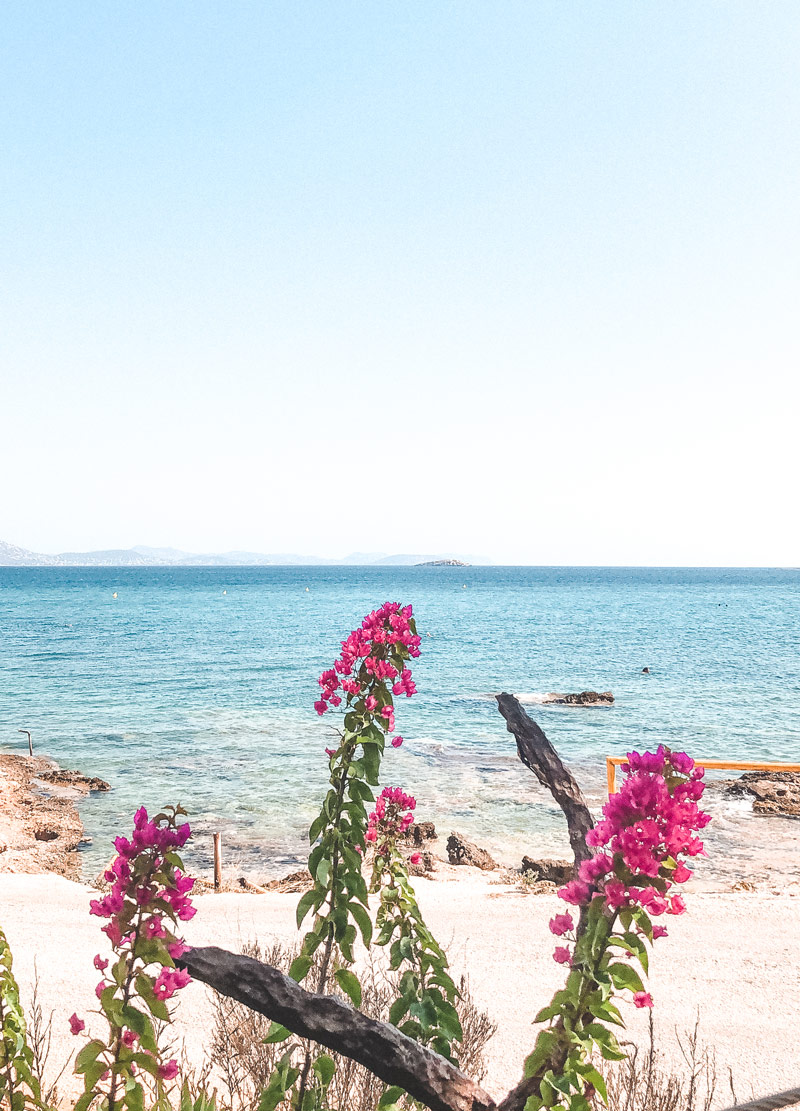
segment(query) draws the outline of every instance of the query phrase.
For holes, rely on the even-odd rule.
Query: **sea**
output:
[[[419,695],[397,700],[397,729],[406,742],[385,754],[383,781],[416,795],[418,820],[434,820],[442,839],[456,830],[485,847],[504,865],[519,866],[522,856],[564,856],[568,847],[561,813],[519,759],[493,696],[502,690],[516,694],[576,774],[594,808],[604,801],[605,757],[666,744],[699,758],[800,762],[800,571],[793,569],[450,567],[283,567],[0,568],[0,743],[6,751],[28,751],[21,729],[31,730],[36,752],[111,783],[112,791],[93,794],[79,804],[88,839],[81,852],[84,878],[94,877],[110,858],[112,837],[128,829],[137,806],[184,805],[195,832],[188,863],[201,873],[210,868],[212,832],[221,832],[225,874],[264,880],[301,867],[308,850],[306,831],[325,793],[333,714],[320,719],[313,709],[319,675],[336,657],[340,642],[364,615],[388,599],[414,605],[423,651],[412,667]],[[753,817],[750,802],[708,791],[714,817],[698,875],[710,887],[753,881],[782,885],[800,878],[799,825],[791,819]],[[614,706],[590,709],[542,704],[545,693],[612,690]]]

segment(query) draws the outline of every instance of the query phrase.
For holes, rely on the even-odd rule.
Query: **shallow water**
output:
[[[510,865],[523,853],[552,854],[566,848],[560,814],[520,761],[491,695],[503,689],[526,695],[528,707],[598,804],[602,798],[605,756],[666,743],[701,757],[800,761],[800,572],[794,570],[523,568],[284,568],[0,569],[0,737],[5,747],[25,751],[20,728],[32,729],[37,747],[63,764],[110,780],[115,790],[85,801],[81,813],[93,842],[85,854],[84,874],[93,875],[109,857],[111,840],[142,801],[150,807],[180,800],[190,811],[198,834],[193,864],[207,868],[211,830],[222,830],[227,864],[248,875],[278,875],[301,862],[305,851],[303,835],[325,787],[328,723],[313,713],[317,676],[335,657],[339,642],[365,612],[389,598],[414,604],[424,651],[413,670],[420,696],[399,703],[396,722],[407,743],[386,756],[384,782],[399,783],[418,797],[418,816],[472,835]],[[718,817],[701,874],[710,883],[758,875],[798,876],[797,826],[789,820],[752,818],[738,801],[713,804]],[[617,703],[607,710],[537,705],[545,691],[613,690]]]

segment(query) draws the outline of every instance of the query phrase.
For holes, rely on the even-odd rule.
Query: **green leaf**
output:
[[[626,1058],[626,1054],[620,1047],[614,1034],[600,1023],[591,1023],[584,1027],[584,1032],[588,1034],[600,1048],[601,1054],[606,1060],[622,1060]]]
[[[312,965],[312,958],[302,953],[292,961],[288,973],[289,978],[299,983],[305,978]]]
[[[267,1035],[263,1040],[263,1044],[268,1045],[281,1043],[291,1036],[291,1032],[284,1026],[276,1022],[272,1022]]]
[[[628,965],[620,963],[616,963],[609,966],[608,973],[615,987],[619,990],[623,990],[627,989],[635,992],[644,990],[642,981],[635,969]]]
[[[352,777],[348,782],[348,787],[351,798],[356,799],[364,803],[374,803],[374,794],[369,786],[356,777]]]
[[[435,1007],[430,997],[426,995],[420,1000],[412,1004],[410,1011],[411,1015],[418,1020],[423,1030],[427,1031],[433,1028],[437,1025],[437,1015]]]
[[[377,1105],[376,1111],[400,1111],[400,1106],[398,1101],[405,1095],[405,1090],[397,1086],[392,1086],[385,1091],[380,1098]]]
[[[592,1006],[592,1014],[599,1019],[604,1021],[611,1022],[619,1026],[624,1026],[625,1024],[621,1014],[617,1007],[609,1001],[605,1001]]]
[[[87,1111],[91,1104],[97,1098],[97,1093],[91,1088],[88,1090],[84,1091],[73,1106],[73,1111]]]
[[[82,1048],[77,1055],[75,1062],[74,1071],[79,1074],[84,1073],[89,1065],[93,1064],[101,1053],[106,1050],[107,1046],[103,1042],[98,1039],[93,1039]]]
[[[550,1056],[557,1042],[557,1036],[552,1030],[542,1030],[538,1037],[533,1051],[526,1059],[524,1067],[524,1074],[526,1078],[534,1076]]]
[[[326,817],[321,813],[312,823],[308,833],[308,837],[310,844],[314,844],[326,823]]]
[[[414,995],[404,995],[394,1001],[390,1007],[389,1016],[389,1023],[397,1027],[407,1012],[410,1005],[414,998]]]
[[[146,974],[141,974],[136,977],[135,984],[136,992],[142,1000],[147,1006],[153,1016],[167,1023],[170,1019],[170,1013],[165,1003],[155,995],[150,978]]]
[[[341,968],[336,970],[334,974],[335,978],[342,989],[350,999],[355,1007],[360,1008],[362,999],[362,991],[360,983],[356,976],[348,969]]]
[[[331,1082],[336,1070],[336,1066],[333,1058],[326,1054],[321,1054],[313,1063],[312,1067],[319,1079],[323,1089],[327,1089]]]
[[[304,893],[298,903],[296,914],[296,919],[298,930],[304,919],[312,907],[316,905],[318,893],[313,889]]]
[[[360,930],[365,947],[369,948],[372,937],[372,924],[370,916],[367,910],[360,904],[352,900],[348,905],[350,913],[357,924]]]
[[[123,1006],[121,1011],[123,1023],[139,1035],[142,1047],[154,1053],[157,1048],[155,1033],[150,1017],[130,1004]]]
[[[632,932],[626,932],[623,936],[623,940],[628,944],[631,952],[635,954],[646,975],[649,971],[649,960],[646,946],[640,936]]]
[[[325,856],[322,857],[317,864],[313,875],[318,885],[324,888],[327,887],[330,868],[330,860]]]
[[[132,1111],[144,1111],[144,1092],[141,1084],[134,1082],[130,1088],[126,1084],[125,1099],[125,1105]]]
[[[381,751],[378,745],[370,741],[366,741],[362,743],[363,753],[363,758],[366,782],[372,785],[378,785],[381,759]]]
[[[606,1084],[603,1077],[594,1066],[589,1063],[582,1063],[575,1066],[578,1072],[583,1076],[584,1080],[593,1086],[600,1095],[603,1102],[607,1104],[608,1100],[608,1096]]]

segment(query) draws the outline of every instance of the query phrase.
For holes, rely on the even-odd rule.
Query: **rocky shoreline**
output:
[[[94,791],[109,791],[109,785],[102,780],[59,768],[53,761],[43,757],[0,753],[0,872],[21,873],[52,872],[76,881],[81,881],[81,862],[77,851],[80,844],[86,840],[76,801]]]
[[[80,846],[88,842],[76,804],[91,792],[110,790],[106,781],[62,768],[47,757],[0,753],[0,873],[53,873],[78,882],[88,882],[82,874]],[[408,856],[411,875],[443,879],[477,871],[489,872],[533,894],[551,890],[563,883],[571,872],[570,860],[540,860],[525,855],[519,868],[508,868],[494,860],[486,850],[455,831],[441,840],[438,853],[434,847],[439,837],[432,821],[412,826],[404,853]],[[753,812],[767,817],[800,818],[800,773],[780,772],[749,772],[734,780],[711,780],[707,786],[716,798],[752,798]],[[225,891],[253,893],[302,891],[311,881],[304,868],[281,878],[254,882],[249,878],[233,876],[227,867],[222,887]],[[198,888],[213,891],[212,880],[199,879]]]

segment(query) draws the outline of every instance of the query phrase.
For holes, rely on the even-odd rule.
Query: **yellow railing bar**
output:
[[[713,769],[753,771],[777,771],[800,772],[800,763],[786,763],[742,761],[726,761],[698,758],[695,762],[705,768]],[[627,756],[622,757],[606,756],[608,795],[615,793],[616,775],[616,767],[628,763]]]

